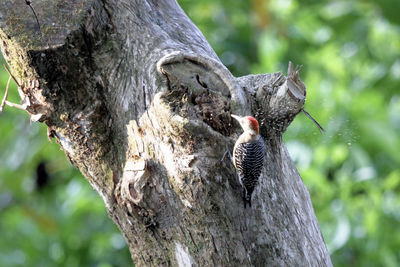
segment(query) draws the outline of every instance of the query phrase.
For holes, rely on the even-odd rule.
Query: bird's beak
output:
[[[239,123],[241,118],[242,117],[232,114],[231,114],[231,118],[232,117],[238,121]]]

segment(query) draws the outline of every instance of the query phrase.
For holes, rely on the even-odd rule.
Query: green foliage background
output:
[[[266,1],[260,0],[236,1],[208,0],[180,0],[179,3],[204,34],[227,67],[237,76],[253,73],[286,72],[288,60],[303,65],[301,76],[307,87],[306,109],[328,130],[322,136],[304,115],[299,114],[283,137],[309,191],[321,228],[335,266],[397,266],[400,261],[400,135],[400,15],[400,0],[350,0],[346,1],[288,0]],[[128,250],[116,228],[108,217],[101,199],[78,172],[71,166],[58,145],[47,142],[45,127],[36,123],[30,124],[25,112],[7,108],[0,119],[0,266],[129,266],[131,261]],[[51,176],[50,184],[41,192],[35,188],[35,168],[44,161]],[[8,76],[4,71],[0,73],[0,93],[4,91]],[[11,90],[10,101],[19,102],[15,86]]]

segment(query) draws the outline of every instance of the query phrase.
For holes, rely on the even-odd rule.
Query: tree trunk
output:
[[[40,24],[40,28],[30,7],[18,0],[3,0],[0,4],[0,37],[3,54],[19,84],[22,103],[33,120],[47,123],[49,136],[57,140],[69,159],[83,174],[104,200],[110,216],[118,226],[125,237],[135,263],[139,266],[332,266],[331,262],[313,210],[309,195],[282,141],[282,134],[303,106],[306,90],[299,78],[298,71],[289,66],[288,78],[279,73],[247,76],[236,78],[224,67],[202,34],[188,18],[174,0],[57,0],[37,0],[32,3]],[[253,196],[252,208],[243,209],[241,188],[229,157],[223,157],[227,146],[230,150],[242,129],[231,119],[230,114],[253,115],[259,120],[266,147],[265,163],[261,178]]]

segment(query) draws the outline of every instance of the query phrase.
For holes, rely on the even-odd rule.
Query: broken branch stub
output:
[[[238,81],[247,93],[252,112],[258,120],[260,124],[261,132],[262,136],[268,136],[272,134],[280,136],[287,128],[294,118],[300,111],[305,102],[306,88],[304,84],[299,77],[299,67],[294,70],[291,62],[289,62],[288,73],[287,77],[280,73],[253,75],[239,77]]]

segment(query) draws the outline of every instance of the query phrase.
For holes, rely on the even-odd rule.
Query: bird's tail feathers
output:
[[[246,204],[248,203],[250,208],[251,208],[251,193],[250,195],[244,187],[243,194],[244,208],[246,208]]]

